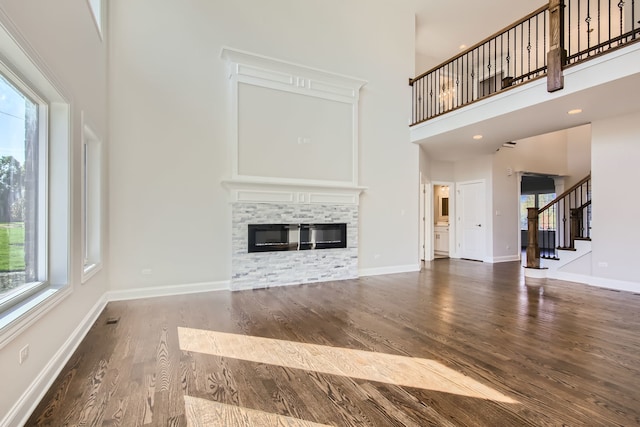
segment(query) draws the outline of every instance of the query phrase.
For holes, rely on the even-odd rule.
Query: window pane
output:
[[[539,221],[539,230],[556,230],[557,218],[556,210],[556,206],[549,207],[549,214],[542,215]],[[555,199],[556,195],[555,193],[548,193],[546,194],[538,194],[538,207],[542,208]]]
[[[536,207],[535,201],[536,203],[535,195],[521,195],[520,202],[520,222],[521,230],[528,230],[528,214],[527,209],[530,207]]]
[[[32,101],[9,81],[0,74],[0,302],[11,294],[24,288],[30,283],[38,280],[37,261],[38,178],[39,163],[38,158],[38,105]]]

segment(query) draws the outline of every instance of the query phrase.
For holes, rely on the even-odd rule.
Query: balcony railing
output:
[[[548,29],[548,6],[544,6],[514,24],[468,49],[447,62],[411,80],[413,103],[412,123],[416,124],[453,110],[483,98],[504,89],[538,77],[546,73],[546,53],[548,49],[547,33]]]
[[[512,25],[475,45],[446,62],[409,81],[412,88],[412,125],[418,124],[523,83],[548,75],[550,91],[562,88],[561,77],[563,68],[640,39],[640,14],[636,9],[634,0],[550,0],[549,4],[543,6]]]
[[[573,64],[621,46],[635,40],[640,37],[640,14],[636,9],[634,0],[565,0],[564,20],[565,34],[565,48],[567,52],[567,64]]]

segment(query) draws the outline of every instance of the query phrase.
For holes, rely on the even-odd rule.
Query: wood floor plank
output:
[[[275,420],[283,425],[380,426],[480,426],[640,425],[640,295],[551,280],[538,287],[525,286],[520,263],[486,264],[457,260],[440,260],[429,264],[420,272],[243,292],[219,292],[109,303],[30,418],[26,426],[92,425],[97,426],[172,426],[203,425],[212,416],[220,417],[215,425],[244,426],[255,416],[265,423]],[[226,333],[244,343],[243,354],[207,354],[180,348],[179,335],[181,328]],[[412,380],[428,373],[468,391],[456,391],[456,387],[433,389],[397,384],[383,376],[369,377],[370,373],[390,372],[390,357],[424,360],[438,364],[421,366],[418,373],[398,372]],[[474,383],[511,398],[517,403],[473,397]],[[298,364],[278,366],[276,350],[287,352]],[[266,356],[260,358],[258,342],[279,343],[277,347],[261,347]],[[317,348],[328,348],[326,359],[319,360]],[[106,325],[107,318],[120,319],[116,324]],[[309,345],[304,352],[295,345]]]

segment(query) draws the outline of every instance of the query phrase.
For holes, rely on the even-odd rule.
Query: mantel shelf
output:
[[[359,205],[359,195],[368,188],[347,183],[318,181],[285,181],[272,179],[250,178],[235,178],[222,181],[222,185],[229,189],[232,195],[232,203],[262,203],[307,204],[338,204]]]

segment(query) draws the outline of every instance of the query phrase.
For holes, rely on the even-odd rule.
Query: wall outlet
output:
[[[141,270],[142,275],[151,275],[152,273],[152,269],[146,268]]]
[[[598,262],[598,267],[603,268],[607,268],[608,266],[608,262]]]
[[[29,356],[29,346],[28,344],[19,350],[19,363],[20,365],[24,363]]]

